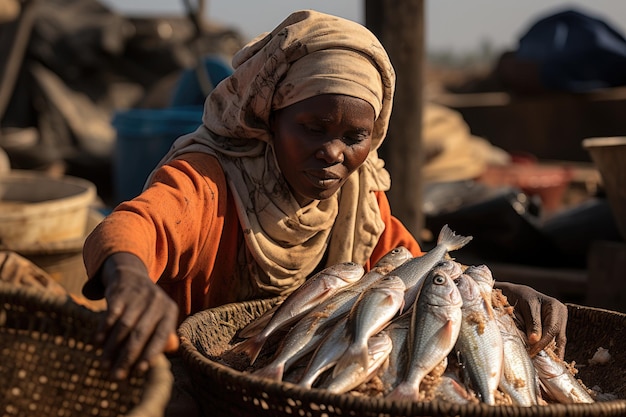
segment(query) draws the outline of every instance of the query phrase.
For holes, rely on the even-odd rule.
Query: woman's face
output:
[[[331,197],[344,184],[347,179],[366,159],[370,151],[375,118],[374,109],[369,103],[361,99],[343,95],[325,94],[300,101],[275,112],[272,121],[275,152],[279,166],[288,183],[295,198],[302,206],[313,200],[321,200]]]

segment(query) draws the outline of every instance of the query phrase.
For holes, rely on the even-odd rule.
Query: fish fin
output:
[[[453,337],[453,333],[454,322],[451,320],[447,320],[445,324],[441,327],[437,333],[437,338],[445,342],[445,343],[449,343],[454,342]]]
[[[238,334],[238,337],[247,339],[257,335],[264,330],[264,329],[270,321],[273,316],[273,314],[276,310],[276,308],[273,308],[255,320],[254,320],[241,329]]]
[[[447,320],[445,324],[435,332],[435,334],[431,336],[429,344],[437,345],[439,349],[447,348],[448,347],[452,348],[455,342],[454,334],[453,330],[454,326],[454,322],[451,320]]]
[[[364,345],[352,344],[346,351],[342,357],[338,360],[333,369],[332,376],[333,378],[338,376],[344,369],[348,367],[354,363],[357,363],[363,367],[363,369],[367,369],[369,362],[369,357],[367,344]]]
[[[267,339],[259,335],[255,335],[255,336],[245,340],[232,348],[231,352],[239,354],[240,353],[245,353],[250,359],[250,364],[253,364],[256,360],[266,340]]]
[[[442,228],[438,237],[438,244],[444,243],[447,248],[448,252],[460,249],[472,240],[474,236],[467,236],[457,235],[446,223]]]
[[[267,365],[252,372],[252,376],[253,375],[257,376],[276,381],[282,381],[283,377],[284,369],[284,363],[274,364],[271,363]]]
[[[404,400],[413,401],[418,401],[420,397],[419,392],[419,385],[415,386],[407,383],[400,383],[391,391],[387,394],[385,398],[395,401],[400,401]]]

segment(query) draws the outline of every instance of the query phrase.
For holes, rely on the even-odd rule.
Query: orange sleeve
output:
[[[385,193],[381,191],[376,193],[382,219],[385,224],[385,229],[380,237],[378,242],[369,260],[365,266],[367,270],[391,250],[399,246],[405,246],[415,257],[424,254],[417,241],[414,237],[398,219],[391,214],[391,209]]]
[[[186,155],[160,168],[155,174],[153,182],[149,188],[133,200],[122,203],[96,227],[86,240],[83,251],[84,262],[88,276],[93,278],[107,257],[116,252],[129,252],[139,257],[147,267],[151,279],[156,283],[159,279],[175,281],[196,275],[198,271],[211,269],[219,246],[223,225],[223,214],[226,208],[226,182],[222,168],[214,157],[195,153]]]

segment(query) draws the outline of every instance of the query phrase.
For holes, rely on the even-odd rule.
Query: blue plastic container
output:
[[[113,162],[113,180],[115,204],[134,198],[141,193],[147,177],[161,159],[169,150],[173,142],[180,136],[195,131],[202,122],[203,106],[186,106],[160,109],[132,109],[118,112],[114,114],[112,124],[117,133]]]

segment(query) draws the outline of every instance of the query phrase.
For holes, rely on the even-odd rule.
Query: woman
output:
[[[376,152],[388,131],[396,74],[382,46],[366,28],[351,21],[312,11],[294,12],[273,31],[249,43],[233,58],[234,73],[215,87],[206,100],[202,125],[193,133],[179,138],[149,179],[143,193],[134,200],[120,204],[88,237],[83,254],[90,279],[83,291],[89,298],[107,297],[108,315],[99,332],[116,376],[122,379],[132,365],[146,366],[149,359],[166,348],[167,339],[184,318],[200,310],[231,302],[289,293],[322,267],[345,261],[360,262],[367,269],[394,247],[404,245],[416,256],[422,254],[417,242],[397,219],[392,216],[385,194],[391,180]],[[564,344],[565,306],[526,287],[513,287],[512,295],[529,312],[527,323],[535,323],[534,331],[540,332],[542,320],[548,320],[549,331],[544,344],[556,335]],[[556,310],[545,316],[546,306]]]

